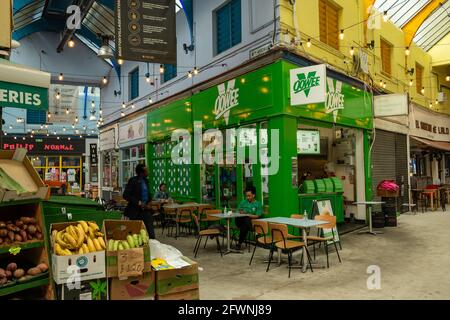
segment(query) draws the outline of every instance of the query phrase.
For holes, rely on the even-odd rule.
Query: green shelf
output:
[[[34,248],[44,247],[45,245],[43,240],[41,241],[35,241],[27,243],[22,243],[14,244],[6,246],[0,246],[0,254],[9,253],[10,248],[15,247],[20,247],[21,249],[21,251]]]
[[[42,202],[42,199],[28,199],[26,200],[14,200],[2,202],[0,202],[0,207],[16,206],[21,205],[34,204],[38,204]]]
[[[4,296],[8,295],[22,291],[29,289],[47,285],[49,285],[50,281],[49,277],[45,277],[47,278],[36,280],[32,280],[28,282],[18,284],[11,286],[6,287],[2,289],[0,289],[0,296]]]

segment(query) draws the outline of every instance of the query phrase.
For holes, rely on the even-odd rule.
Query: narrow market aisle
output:
[[[450,277],[446,274],[450,261],[450,253],[448,249],[450,238],[450,211],[444,212],[440,211],[414,215],[403,215],[398,219],[399,228],[383,228],[384,234],[374,236],[366,234],[349,233],[342,236],[343,251],[340,251],[343,262],[339,263],[335,252],[330,252],[330,269],[316,269],[312,272],[303,273],[298,269],[293,269],[289,280],[286,262],[279,267],[274,264],[267,274],[265,261],[268,251],[258,248],[252,265],[248,265],[251,255],[247,250],[242,254],[231,254],[221,258],[215,247],[215,241],[209,241],[206,250],[202,246],[196,259],[200,268],[200,299],[358,299],[450,299]],[[194,236],[176,239],[162,236],[159,229],[157,235],[160,241],[175,246],[187,256],[193,259]],[[370,276],[367,272],[368,266],[379,266],[381,273],[381,290],[371,290],[367,289],[367,281]],[[319,249],[317,261],[327,263],[323,251]]]

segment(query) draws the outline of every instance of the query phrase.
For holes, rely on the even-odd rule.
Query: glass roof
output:
[[[442,1],[443,4],[435,9],[418,29],[413,40],[420,47],[427,51],[429,50],[450,32],[450,5],[449,1]],[[432,0],[376,0],[374,5],[377,10],[381,12],[387,12],[388,17],[394,24],[400,28],[404,27],[408,22],[428,4]]]

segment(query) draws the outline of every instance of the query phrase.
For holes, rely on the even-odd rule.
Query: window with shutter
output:
[[[329,45],[339,51],[339,8],[327,0],[319,0],[319,23],[320,41]]]
[[[164,66],[164,71],[163,82],[165,82],[169,81],[177,76],[177,67],[176,65],[166,64]]]
[[[225,5],[216,11],[216,50],[217,54],[219,54],[238,44],[242,42],[241,0],[231,0]]]
[[[391,63],[392,55],[392,45],[385,40],[380,38],[381,55],[382,69],[383,73],[388,74],[386,75],[391,75],[392,69]]]
[[[129,73],[129,100],[132,100],[138,97],[139,95],[139,68],[137,68],[135,69]]]
[[[27,116],[26,123],[29,124],[45,124],[46,122],[46,120],[47,114],[45,110],[33,110],[27,109]]]
[[[416,87],[417,93],[421,94],[421,91],[423,87],[423,70],[424,70],[423,66],[422,66],[416,62]]]

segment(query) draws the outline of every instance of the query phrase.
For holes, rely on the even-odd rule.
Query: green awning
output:
[[[8,107],[30,109],[48,110],[48,90],[50,86],[51,74],[10,62],[10,61],[4,59],[0,59],[0,107]]]

